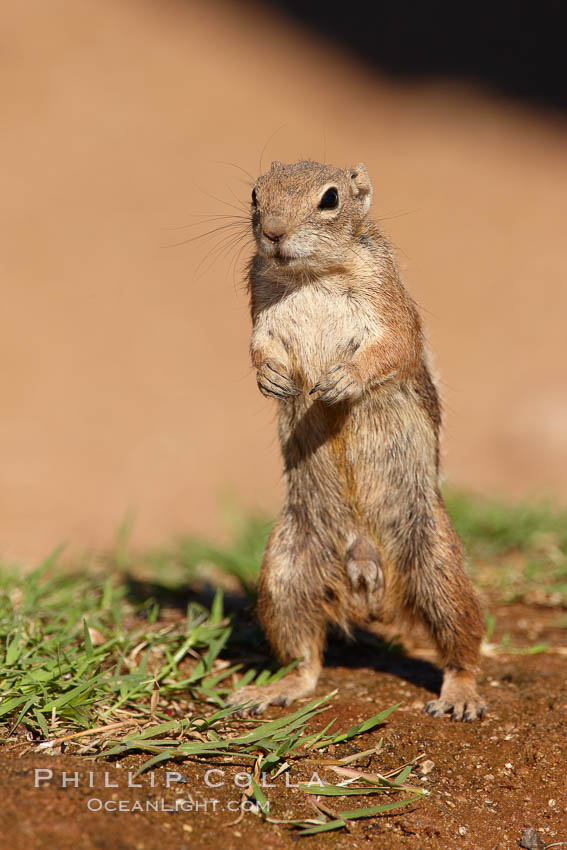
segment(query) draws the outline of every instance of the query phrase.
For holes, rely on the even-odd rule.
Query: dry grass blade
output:
[[[61,737],[42,742],[36,747],[36,751],[40,751],[49,748],[54,748],[66,742],[87,736],[94,736],[106,733],[130,726],[139,726],[139,722],[129,718],[129,720],[120,721],[102,726],[96,726],[90,729],[83,730],[65,735]]]

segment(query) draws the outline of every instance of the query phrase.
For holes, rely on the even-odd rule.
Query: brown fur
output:
[[[261,711],[270,703],[285,703],[311,692],[317,683],[328,624],[333,623],[348,631],[351,625],[391,624],[402,615],[422,622],[437,645],[446,672],[440,697],[426,707],[435,717],[450,711],[455,719],[471,720],[485,712],[474,686],[482,629],[481,612],[463,567],[463,550],[450,522],[438,487],[440,408],[437,393],[428,369],[420,319],[415,305],[400,280],[390,248],[376,225],[367,219],[373,190],[363,165],[344,170],[311,162],[283,166],[278,162],[256,182],[251,220],[258,249],[250,264],[249,281],[253,327],[251,353],[260,390],[279,401],[279,427],[288,497],[267,544],[259,585],[259,617],[275,652],[283,663],[301,659],[296,672],[265,688],[246,688],[231,697],[232,704],[250,699],[253,710]],[[338,192],[337,208],[319,209],[320,200],[329,188]]]

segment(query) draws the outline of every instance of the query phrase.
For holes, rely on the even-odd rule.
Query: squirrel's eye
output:
[[[338,202],[339,198],[337,189],[335,187],[331,187],[325,191],[319,203],[318,208],[322,210],[327,210],[334,209],[338,206]]]
[[[253,189],[252,194],[251,200],[252,204],[253,207],[257,207],[257,198],[256,189]]]

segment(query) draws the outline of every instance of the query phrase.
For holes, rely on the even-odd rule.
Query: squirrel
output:
[[[424,706],[429,715],[467,721],[482,717],[487,709],[475,686],[483,628],[480,607],[464,568],[464,550],[448,516],[439,487],[440,402],[430,371],[421,323],[415,303],[402,284],[390,246],[376,224],[368,218],[373,190],[364,164],[344,169],[309,161],[286,164],[275,162],[254,184],[251,202],[251,224],[257,249],[247,268],[252,321],[251,356],[261,393],[279,402],[279,432],[288,497],[267,542],[259,579],[258,616],[273,649],[283,665],[299,659],[296,668],[274,684],[242,687],[227,702],[259,715],[269,704],[286,705],[313,692],[321,671],[327,627],[332,624],[348,632],[354,626],[389,625],[401,615],[423,624],[437,647],[444,669],[441,695]]]

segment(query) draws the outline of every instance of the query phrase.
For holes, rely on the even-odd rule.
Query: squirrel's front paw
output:
[[[299,395],[300,390],[286,373],[285,367],[275,361],[268,360],[263,363],[257,372],[257,381],[259,389],[265,396],[278,398],[279,400]]]
[[[336,403],[348,399],[356,399],[360,397],[362,390],[359,378],[352,364],[346,363],[339,363],[331,368],[315,385],[310,391],[310,395],[316,395],[317,400],[330,404]]]

